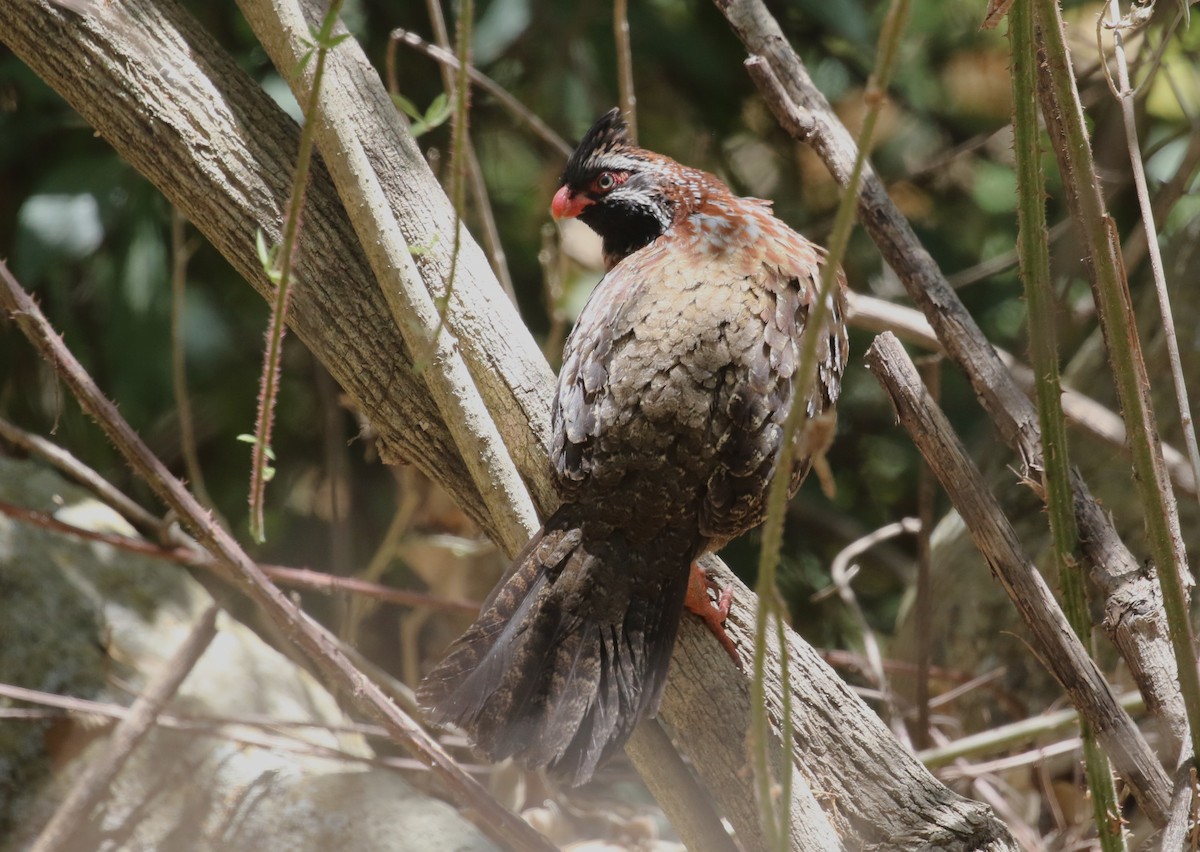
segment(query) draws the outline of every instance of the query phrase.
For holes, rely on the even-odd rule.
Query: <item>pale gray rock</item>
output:
[[[297,850],[488,850],[493,845],[449,805],[418,792],[397,773],[353,760],[373,754],[362,737],[312,727],[271,732],[252,726],[228,726],[206,732],[155,727],[127,762],[71,847],[80,850],[278,852]],[[179,565],[35,527],[0,514],[0,682],[128,706],[145,681],[177,648],[211,598]],[[222,613],[217,636],[167,709],[170,713],[198,716],[267,717],[337,726],[349,723],[332,697],[312,676]],[[104,718],[71,716],[44,720],[0,719],[0,850],[22,850],[33,840],[85,762],[101,747],[112,723]],[[134,535],[127,522],[86,492],[37,463],[0,457],[0,500],[53,514],[60,520],[93,530]],[[351,757],[340,759],[313,754],[316,749],[335,749]],[[0,709],[26,705],[0,698]]]

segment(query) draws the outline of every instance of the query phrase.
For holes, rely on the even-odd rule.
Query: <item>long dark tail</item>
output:
[[[569,505],[555,514],[515,559],[507,577],[491,595],[477,621],[451,647],[445,659],[422,681],[417,697],[434,723],[455,723],[469,733],[479,749],[495,761],[514,756],[530,767],[544,767],[573,785],[587,782],[600,764],[623,746],[639,718],[657,711],[682,610],[691,555],[682,551],[672,558],[631,551],[610,538],[590,542],[582,526],[569,516],[578,509]]]

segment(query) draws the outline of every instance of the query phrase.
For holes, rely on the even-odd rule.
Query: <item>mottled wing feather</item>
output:
[[[615,338],[621,333],[622,308],[639,288],[628,272],[631,267],[624,265],[611,270],[599,283],[564,347],[564,356],[552,412],[552,442],[551,453],[556,475],[565,497],[570,498],[592,471],[592,449],[603,428],[602,412],[609,381],[609,362]]]
[[[713,420],[722,430],[717,438],[717,455],[700,513],[700,532],[709,538],[714,549],[762,522],[766,495],[777,466],[786,419],[793,405],[802,340],[812,329],[808,328],[813,299],[819,291],[820,256],[818,249],[792,233],[793,240],[776,240],[792,244],[792,255],[783,257],[790,263],[764,263],[759,283],[765,299],[752,329],[759,337],[743,347],[744,357],[729,371],[715,401],[718,416]],[[808,418],[795,436],[796,451],[790,477],[789,494],[795,493],[811,466],[812,458],[827,449],[835,428],[834,407],[846,358],[847,345],[843,324],[843,284],[839,280],[817,347],[817,379],[806,400]]]

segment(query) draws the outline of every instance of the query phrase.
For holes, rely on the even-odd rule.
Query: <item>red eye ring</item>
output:
[[[630,178],[630,172],[618,170],[606,170],[598,173],[590,182],[587,191],[594,196],[605,194],[622,185]]]

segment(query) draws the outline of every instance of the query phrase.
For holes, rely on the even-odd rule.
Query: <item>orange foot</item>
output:
[[[692,562],[685,602],[685,607],[700,617],[725,649],[740,670],[741,665],[736,646],[724,628],[724,624],[727,618],[733,594],[730,588],[720,589],[717,584],[697,563]],[[717,593],[717,601],[714,603],[709,596],[710,589]]]

